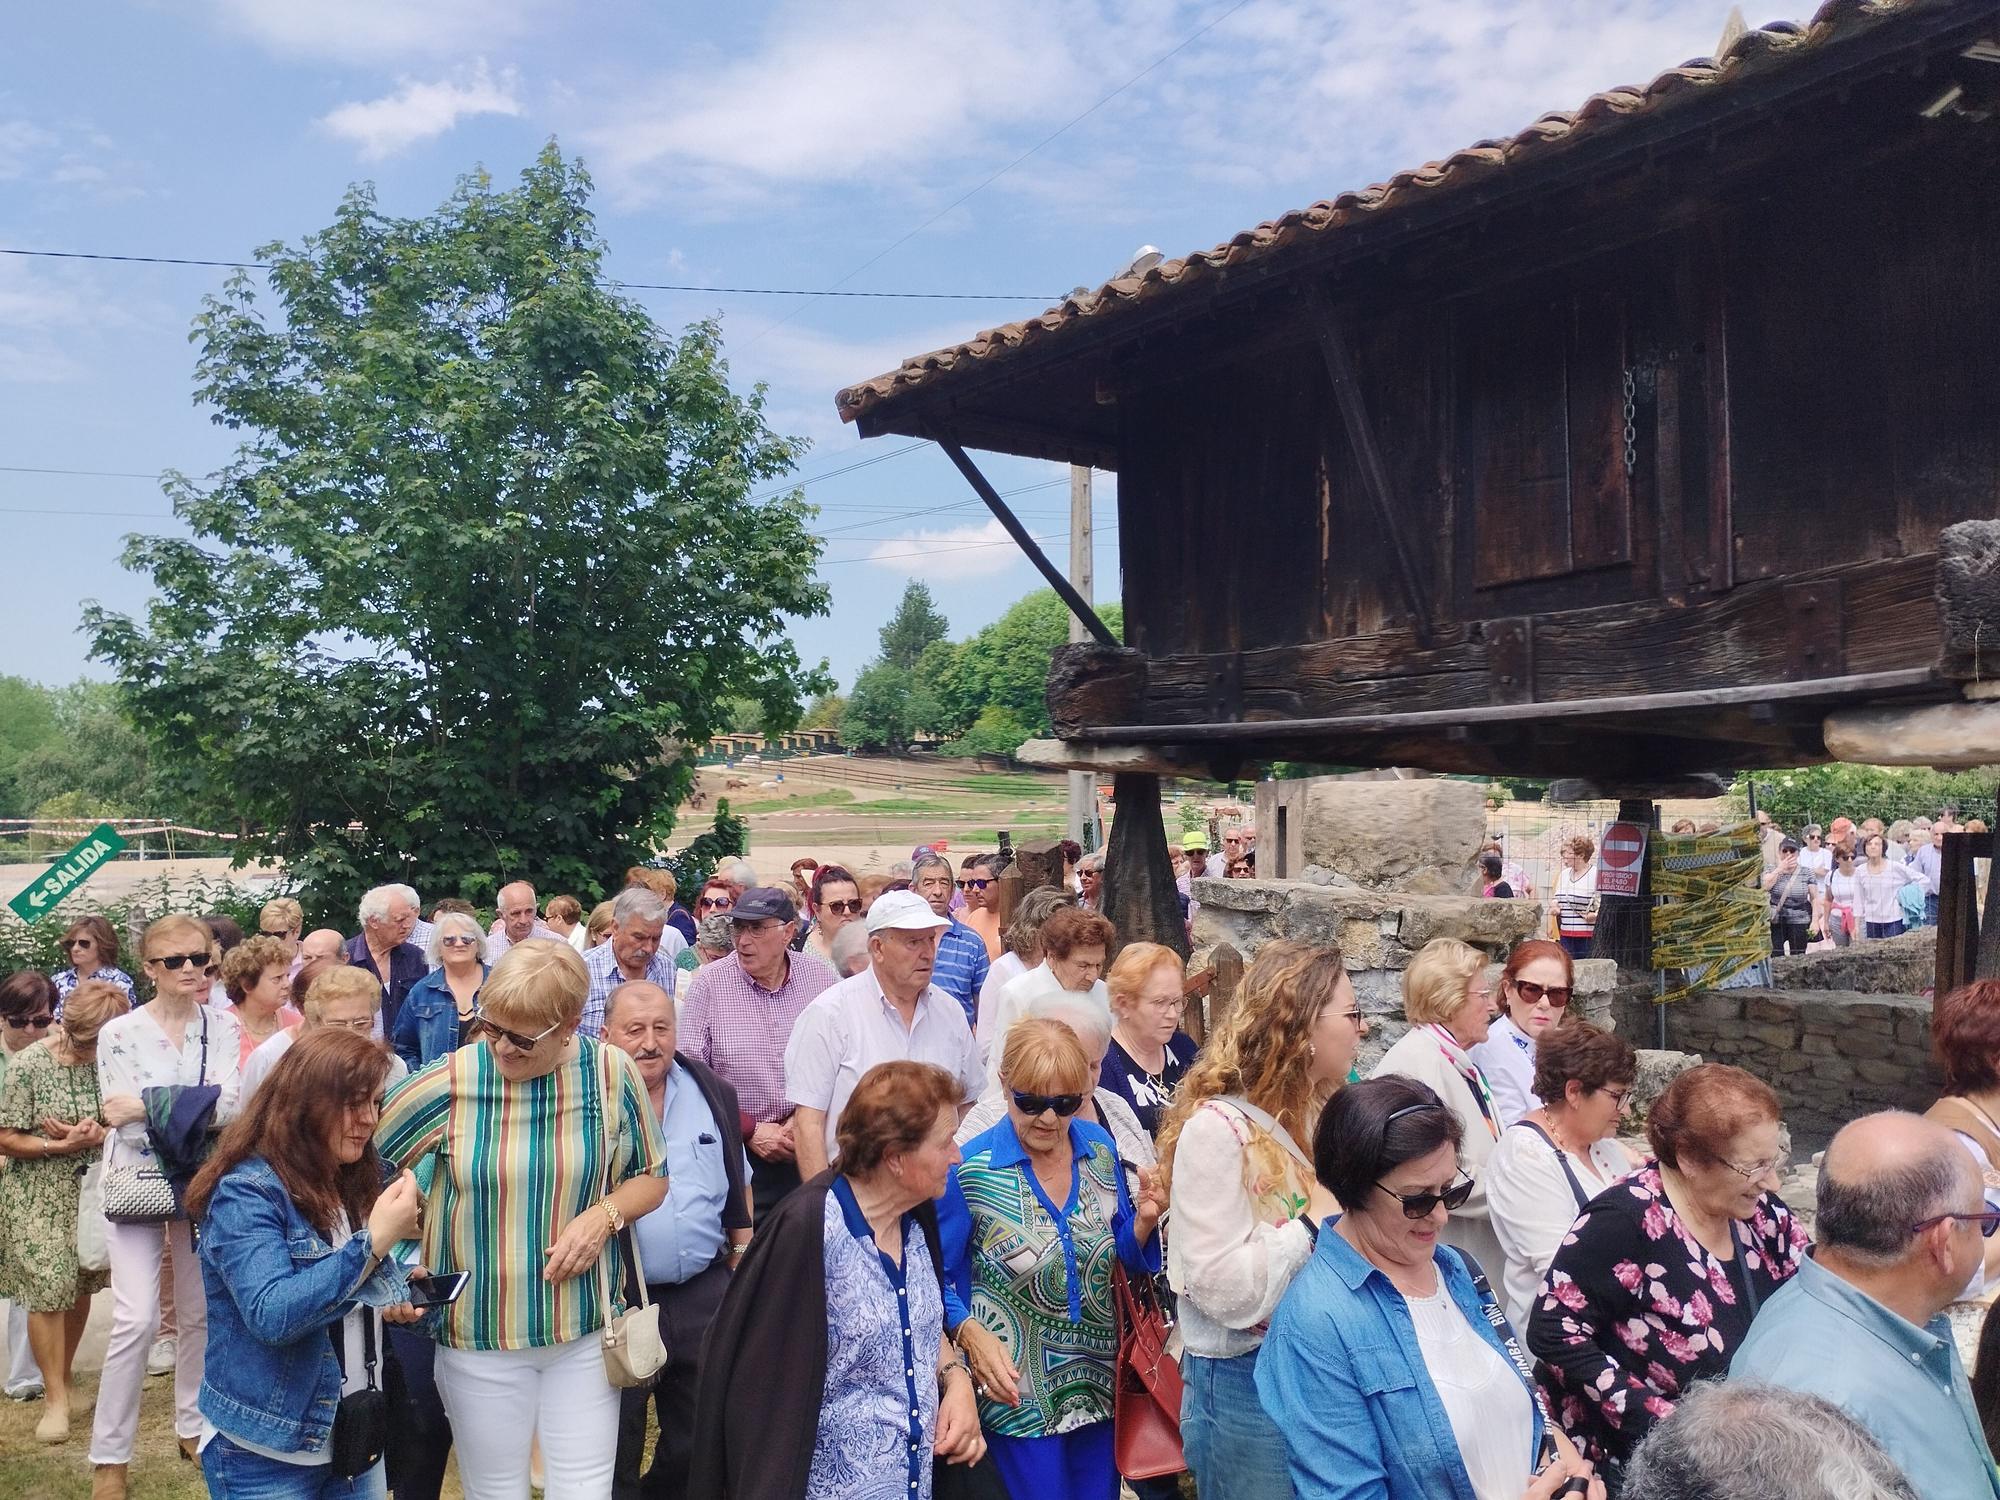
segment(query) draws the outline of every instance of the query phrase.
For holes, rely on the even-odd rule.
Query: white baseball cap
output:
[[[875,900],[866,917],[866,931],[872,934],[891,928],[905,930],[921,930],[950,927],[950,918],[938,916],[924,897],[911,890],[885,892]]]

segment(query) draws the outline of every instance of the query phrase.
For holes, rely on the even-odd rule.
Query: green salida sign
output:
[[[8,906],[24,923],[32,923],[55,908],[65,895],[88,879],[103,863],[113,858],[126,847],[126,842],[108,822],[99,825],[45,872],[9,901]]]

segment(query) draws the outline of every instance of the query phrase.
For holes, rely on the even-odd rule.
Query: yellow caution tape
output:
[[[1754,824],[1744,824],[1709,835],[1652,835],[1648,852],[1651,893],[1666,900],[1653,910],[1651,962],[1657,970],[1683,970],[1686,983],[1657,997],[1656,1003],[1670,1003],[1745,971],[1770,953],[1768,899],[1758,885],[1763,856]]]

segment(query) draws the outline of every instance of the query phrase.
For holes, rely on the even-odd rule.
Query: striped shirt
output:
[[[969,1026],[976,1025],[979,993],[989,971],[990,963],[983,939],[973,930],[954,918],[951,926],[941,931],[931,982],[959,1003]]]
[[[783,1121],[794,1109],[785,1089],[784,1055],[795,1023],[806,1006],[838,981],[833,969],[811,953],[789,953],[785,981],[775,990],[765,989],[744,971],[734,952],[698,969],[689,981],[678,1030],[679,1048],[709,1066],[736,1090],[740,1111],[759,1123]]]
[[[547,1249],[571,1219],[591,1208],[607,1193],[606,1138],[602,1112],[606,1071],[615,1078],[620,1097],[612,1186],[636,1176],[664,1174],[667,1159],[660,1123],[635,1065],[626,1054],[579,1035],[569,1056],[546,1076],[516,1083],[504,1079],[486,1045],[463,1046],[410,1078],[385,1104],[375,1140],[384,1159],[429,1175],[421,1260],[433,1273],[471,1272],[469,1288],[445,1312],[438,1337],[446,1347],[485,1350],[549,1347],[588,1335],[602,1327],[600,1280],[611,1266],[613,1302],[622,1301],[623,1247],[616,1239],[593,1269],[558,1284],[542,1280]]]
[[[1559,876],[1556,889],[1556,901],[1560,932],[1563,936],[1579,938],[1593,936],[1594,922],[1590,909],[1597,897],[1595,864],[1590,864],[1580,875],[1565,868]]]

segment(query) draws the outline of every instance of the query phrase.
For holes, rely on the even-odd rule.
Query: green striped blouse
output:
[[[487,1350],[547,1347],[591,1334],[602,1326],[600,1279],[611,1267],[613,1304],[622,1303],[623,1247],[616,1239],[594,1269],[552,1285],[541,1274],[547,1250],[566,1223],[602,1198],[607,1190],[601,1103],[607,1071],[620,1095],[612,1185],[639,1175],[664,1175],[667,1161],[661,1128],[635,1065],[626,1054],[578,1034],[572,1055],[549,1074],[523,1083],[505,1080],[483,1042],[462,1046],[409,1078],[387,1099],[377,1131],[377,1149],[391,1163],[416,1170],[427,1194],[421,1261],[432,1273],[471,1272],[468,1288],[444,1315],[438,1341],[451,1348]]]

